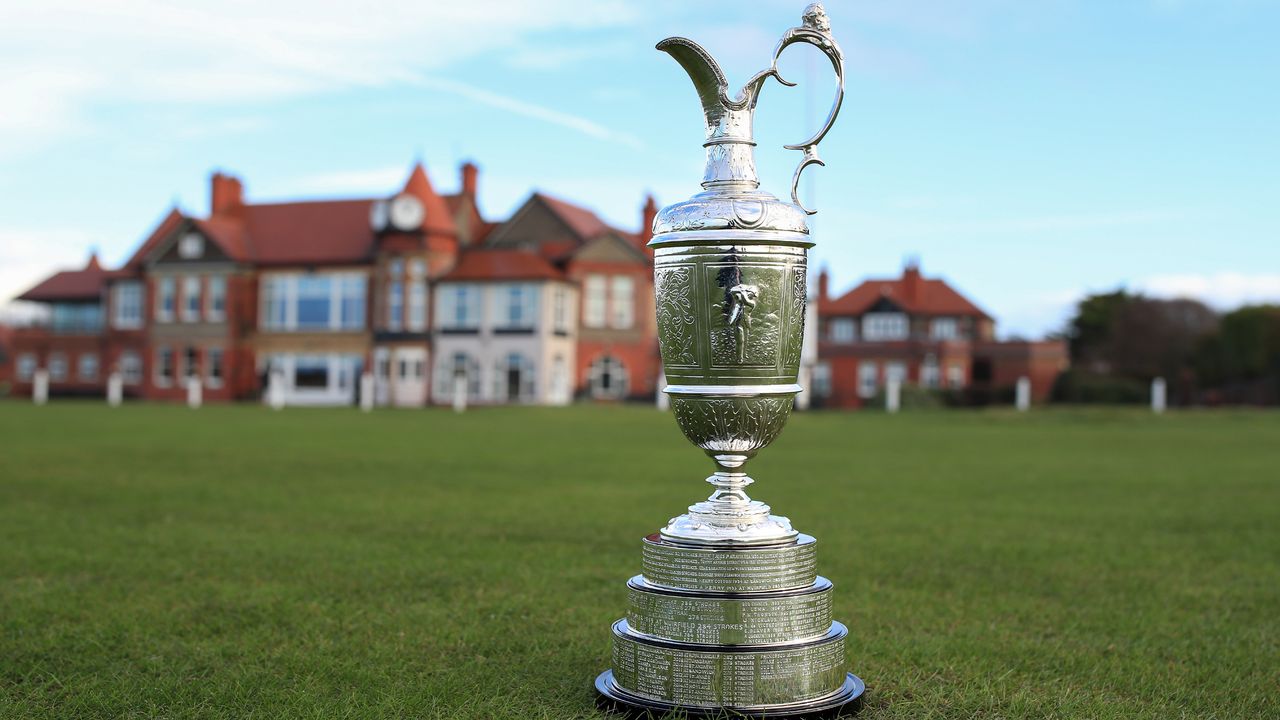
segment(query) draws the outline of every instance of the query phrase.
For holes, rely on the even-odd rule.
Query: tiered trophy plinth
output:
[[[846,626],[831,620],[831,583],[816,574],[815,539],[805,534],[782,544],[734,548],[681,545],[654,534],[644,539],[643,573],[628,581],[629,605],[627,616],[613,625],[613,667],[599,676],[595,683],[601,705],[634,715],[659,714],[677,708],[691,717],[723,716],[726,711],[752,717],[828,717],[856,710],[865,689],[861,680],[844,670]]]

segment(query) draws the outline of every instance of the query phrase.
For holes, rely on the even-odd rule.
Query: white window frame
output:
[[[588,368],[588,385],[594,398],[601,399],[622,400],[628,395],[630,382],[629,371],[625,364],[619,359],[610,355],[602,355],[594,360]],[[614,371],[611,375],[611,387],[605,391],[600,385],[600,379],[605,373],[606,368]]]
[[[426,272],[426,262],[421,259],[414,259],[409,263],[408,294],[407,329],[412,332],[422,332],[426,330],[428,313],[427,301]]]
[[[28,382],[32,380],[38,367],[38,359],[36,355],[28,352],[17,355],[15,367],[16,379],[22,382]]]
[[[896,380],[900,387],[907,384],[908,376],[908,372],[907,363],[900,361],[887,361],[884,365],[884,376],[886,385],[890,380]]]
[[[202,302],[202,284],[201,277],[196,275],[188,275],[183,277],[182,290],[181,321],[185,323],[199,322]]]
[[[100,373],[100,363],[97,353],[88,352],[82,353],[77,357],[77,379],[82,382],[94,382],[98,380]],[[86,363],[88,363],[91,372],[86,372]]]
[[[478,330],[482,313],[482,287],[468,283],[449,283],[439,287],[435,311],[436,327],[443,330]]]
[[[873,397],[878,392],[880,383],[879,372],[879,366],[877,362],[872,360],[864,360],[859,362],[857,379],[858,383],[857,388],[859,397],[865,399]]]
[[[52,352],[48,358],[48,370],[50,381],[65,381],[69,373],[68,361],[65,353],[59,352]]]
[[[111,291],[112,321],[113,328],[127,330],[141,329],[143,325],[143,283],[136,281],[125,281],[114,284]]]
[[[167,388],[172,386],[177,377],[176,356],[172,347],[166,346],[156,347],[153,374],[153,382],[156,387]],[[165,358],[167,357],[168,375],[164,372],[166,368]]]
[[[163,276],[157,280],[155,319],[159,322],[171,323],[174,319],[176,308],[177,278],[173,276]]]
[[[845,317],[839,317],[832,319],[830,327],[830,338],[832,342],[846,344],[855,342],[857,333],[856,331],[857,325],[853,318]]]
[[[633,277],[626,275],[616,275],[610,278],[609,295],[609,316],[610,326],[615,329],[629,329],[634,326],[635,316],[635,283]]]
[[[502,315],[497,326],[509,329],[531,329],[535,327],[536,305],[535,299],[536,287],[530,284],[517,283],[506,285],[503,294],[503,301],[500,305]]]
[[[964,366],[961,362],[954,361],[947,363],[946,370],[946,379],[948,387],[956,389],[962,389],[965,385],[965,370]]]
[[[607,316],[607,277],[599,274],[590,274],[584,280],[583,326],[590,328],[600,328],[605,327]]]
[[[562,285],[556,285],[553,291],[553,328],[556,333],[567,333],[569,329],[568,300],[569,300],[568,289]]]
[[[226,319],[227,278],[223,275],[208,276],[205,297],[205,319],[212,322],[220,322]]]
[[[926,356],[921,365],[920,370],[920,385],[923,387],[933,389],[940,387],[941,381],[941,369],[936,356],[931,354]]]
[[[831,368],[829,363],[820,362],[814,364],[812,370],[811,381],[813,396],[821,398],[829,397],[831,393]]]
[[[956,318],[952,317],[940,317],[934,318],[930,321],[930,338],[937,341],[954,340],[959,339],[959,324]]]
[[[118,362],[118,366],[123,383],[127,385],[136,385],[140,383],[142,379],[143,371],[142,360],[139,354],[130,350],[121,352]]]
[[[259,320],[261,329],[272,332],[350,332],[363,330],[365,326],[364,302],[367,289],[367,275],[359,272],[325,272],[312,274],[296,273],[270,273],[262,275],[260,282]],[[299,298],[298,281],[302,278],[323,278],[329,282],[329,317],[326,327],[316,327],[298,328],[298,308]],[[350,325],[343,322],[343,305],[349,291],[352,297],[361,297],[361,312]],[[275,318],[272,314],[272,307],[278,299],[283,303],[284,318]]]
[[[899,312],[879,312],[875,313],[867,313],[863,316],[862,329],[862,340],[873,342],[906,340],[909,335],[909,324],[907,315]]]
[[[216,346],[205,348],[203,355],[205,386],[211,388],[219,388],[223,386],[226,374],[225,359],[225,354],[222,347]],[[219,371],[216,377],[213,372],[215,368]]]

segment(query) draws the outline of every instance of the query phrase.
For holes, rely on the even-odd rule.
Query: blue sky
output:
[[[765,64],[780,32],[797,24],[804,2],[722,0],[405,2],[358,4],[267,0],[177,3],[42,0],[0,7],[0,303],[54,268],[79,265],[92,245],[111,264],[120,262],[173,203],[198,214],[207,211],[207,175],[216,168],[241,174],[253,200],[386,195],[421,157],[439,190],[454,191],[458,162],[471,158],[481,166],[481,204],[488,216],[503,218],[535,188],[590,206],[621,227],[636,228],[645,192],[668,204],[699,190],[701,121],[692,87],[677,64],[652,46],[668,35],[684,35],[707,45],[736,86]],[[998,317],[1003,334],[1037,335],[1057,328],[1080,294],[1122,285],[1160,295],[1191,295],[1223,307],[1280,295],[1280,2],[1240,0],[834,0],[826,5],[849,62],[845,110],[821,150],[829,166],[810,169],[817,262],[829,264],[837,290],[868,276],[894,275],[907,255],[920,256],[926,275],[943,275]],[[808,136],[831,99],[832,75],[820,56],[796,47],[781,67],[801,88],[767,87],[756,118],[763,186],[783,196],[797,155],[780,147]]]

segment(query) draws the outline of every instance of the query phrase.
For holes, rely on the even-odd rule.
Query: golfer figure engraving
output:
[[[843,57],[820,3],[805,8],[801,26],[785,31],[770,63],[734,94],[717,62],[697,42],[671,37],[656,46],[676,59],[692,81],[702,107],[705,157],[703,192],[662,209],[654,220],[652,241],[659,341],[671,410],[684,436],[712,460],[711,495],[642,540],[642,573],[628,581],[629,612],[613,625],[613,667],[596,677],[600,705],[635,716],[678,710],[688,717],[790,717],[835,715],[859,707],[864,684],[846,669],[845,644],[849,629],[831,618],[831,582],[817,575],[816,540],[745,492],[753,482],[745,466],[781,433],[797,395],[806,301],[808,249],[813,246],[805,209],[795,194],[801,172],[810,165],[823,165],[816,148],[834,122],[843,97]],[[805,142],[784,147],[804,154],[792,176],[791,203],[761,189],[754,161],[753,117],[759,94],[770,78],[790,86],[778,73],[777,59],[788,46],[802,42],[818,48],[830,61],[837,79],[836,98],[824,125]]]
[[[729,297],[730,307],[728,324],[734,328],[738,360],[740,364],[745,362],[745,354],[751,322],[751,312],[756,306],[760,290],[755,285],[739,284],[726,291]]]

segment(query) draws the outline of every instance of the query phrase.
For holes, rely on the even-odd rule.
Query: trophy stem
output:
[[[696,545],[756,546],[793,542],[799,533],[792,528],[788,518],[772,515],[770,506],[749,497],[744,489],[755,481],[741,469],[751,454],[736,455],[716,454],[714,458],[719,469],[705,480],[715,488],[708,499],[689,506],[688,513],[672,519],[661,531],[662,538],[676,543]]]

